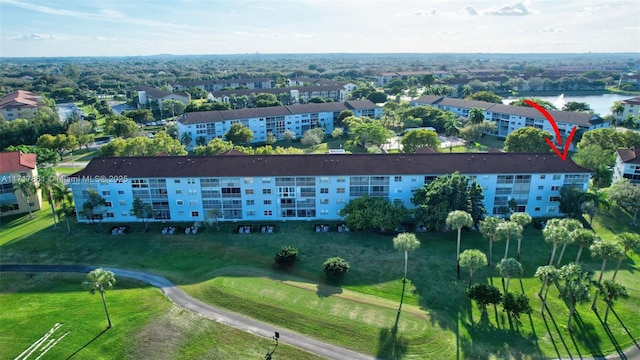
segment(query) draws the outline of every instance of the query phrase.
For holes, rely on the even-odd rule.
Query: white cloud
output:
[[[466,6],[463,10],[467,12],[470,15],[475,16],[480,15],[479,11],[474,7],[472,6]]]
[[[487,15],[504,16],[522,16],[534,14],[536,12],[527,8],[525,4],[521,2],[513,3],[498,7],[495,7],[483,10],[483,14]]]
[[[437,16],[441,14],[439,10],[437,9],[431,9],[429,10],[418,10],[414,12],[414,15],[421,16]]]
[[[561,33],[566,32],[566,29],[560,28],[554,28],[550,27],[548,28],[544,28],[540,29],[540,32],[551,33]]]
[[[5,39],[10,40],[27,41],[32,40],[37,41],[41,41],[54,40],[61,39],[61,37],[56,35],[51,34],[39,33],[32,33],[30,34],[25,34],[5,37]]]

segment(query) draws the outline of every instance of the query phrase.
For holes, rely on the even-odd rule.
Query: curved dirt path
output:
[[[277,330],[280,335],[279,342],[294,346],[314,354],[331,359],[342,360],[374,360],[374,357],[362,354],[283,329],[206,304],[190,296],[168,280],[160,276],[144,272],[105,267],[103,267],[118,276],[140,280],[160,289],[163,294],[177,305],[210,319],[246,332],[267,338],[272,338]],[[56,265],[20,265],[0,264],[0,272],[63,272],[88,273],[98,267],[92,266]]]

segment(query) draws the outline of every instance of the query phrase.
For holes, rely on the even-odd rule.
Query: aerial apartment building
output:
[[[21,191],[16,189],[17,185],[21,181],[26,181],[35,183],[38,178],[38,172],[36,162],[36,154],[28,154],[17,151],[11,152],[0,152],[0,205],[3,205],[2,215],[25,213],[30,210],[33,211],[41,209],[42,205],[42,195],[40,189],[26,197]]]
[[[616,182],[626,178],[633,184],[640,184],[640,147],[636,146],[628,149],[618,149],[613,174],[613,181]]]
[[[355,116],[362,117],[380,118],[382,114],[382,108],[377,106],[369,100],[350,100],[339,103],[313,103],[296,105],[211,111],[186,113],[177,121],[178,137],[182,138],[186,132],[194,140],[202,136],[207,143],[214,138],[223,138],[233,123],[240,123],[248,127],[254,133],[253,143],[264,142],[268,134],[272,133],[277,139],[281,139],[285,131],[289,130],[295,133],[297,138],[301,137],[306,130],[322,126],[326,134],[330,134],[334,128],[342,126],[338,123],[339,114],[346,109],[353,112]],[[189,145],[193,147],[193,142]]]
[[[515,199],[518,211],[526,212],[535,217],[559,216],[559,191],[562,186],[570,185],[586,191],[591,173],[569,160],[564,161],[550,153],[432,153],[390,154],[343,154],[270,155],[264,156],[236,155],[232,152],[227,155],[210,156],[120,157],[94,157],[86,168],[68,177],[77,209],[82,207],[92,189],[106,199],[106,205],[95,212],[94,216],[109,222],[132,222],[137,220],[130,212],[134,199],[138,198],[152,206],[155,221],[189,222],[206,220],[209,210],[218,210],[222,221],[340,220],[339,211],[352,200],[365,195],[384,198],[413,209],[411,201],[414,192],[437,177],[457,171],[477,181],[484,191],[484,204],[489,214],[500,214],[503,207]],[[79,215],[78,221],[85,222],[90,220]]]

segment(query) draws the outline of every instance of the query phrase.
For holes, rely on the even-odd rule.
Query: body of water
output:
[[[506,98],[502,101],[505,105],[517,99],[529,99],[533,97],[550,102],[560,109],[568,102],[583,102],[588,104],[595,113],[601,116],[611,115],[611,111],[610,109],[616,101],[619,101],[635,97],[629,95],[609,94],[574,96],[566,95],[563,94],[558,96],[532,96],[528,97]]]

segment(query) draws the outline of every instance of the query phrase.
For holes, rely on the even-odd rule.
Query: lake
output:
[[[538,96],[507,98],[503,100],[503,104],[507,104],[514,100],[522,98],[526,99],[534,97],[553,103],[559,110],[568,102],[583,102],[589,104],[596,114],[603,116],[611,114],[610,109],[615,102],[635,97],[632,95],[606,94],[596,95],[572,96],[566,96],[563,94],[558,96]]]

